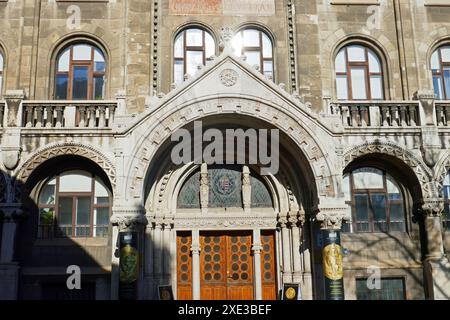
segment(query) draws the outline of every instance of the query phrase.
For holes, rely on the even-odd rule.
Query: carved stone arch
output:
[[[423,198],[433,198],[436,194],[435,187],[433,181],[433,176],[432,172],[421,159],[416,157],[413,153],[391,142],[376,141],[374,142],[367,142],[357,146],[353,147],[344,153],[343,162],[343,168],[345,168],[353,161],[364,156],[372,154],[384,154],[395,158],[401,161],[409,167],[415,174],[419,183]]]
[[[51,144],[39,149],[29,157],[20,167],[17,172],[15,179],[16,180],[15,185],[17,187],[19,183],[24,185],[33,171],[44,162],[55,157],[67,155],[71,155],[83,157],[96,163],[105,173],[108,177],[114,190],[116,181],[116,172],[113,164],[108,157],[103,154],[102,152],[91,146],[78,143],[73,143],[70,142],[66,143],[61,143]]]
[[[443,195],[442,194],[442,190],[444,181],[446,177],[446,176],[450,170],[450,152],[448,149],[447,151],[443,153],[441,157],[437,163],[435,167],[435,171],[434,180],[436,183],[437,191],[439,196]]]
[[[200,120],[205,117],[229,114],[239,114],[257,119],[275,127],[286,135],[302,153],[309,162],[309,168],[314,176],[316,189],[318,194],[334,194],[336,189],[330,156],[325,150],[319,138],[313,134],[307,126],[303,126],[299,123],[298,116],[292,113],[289,109],[274,105],[268,102],[256,101],[254,97],[250,98],[228,99],[219,104],[217,102],[217,97],[213,98],[209,97],[203,100],[199,100],[174,108],[170,104],[165,108],[158,110],[154,116],[156,120],[149,124],[149,128],[139,137],[136,147],[132,152],[134,156],[130,164],[124,191],[133,199],[143,199],[144,182],[146,177],[146,173],[153,158],[163,143],[168,140],[173,132],[196,120]]]

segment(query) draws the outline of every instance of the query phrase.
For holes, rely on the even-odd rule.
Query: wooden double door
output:
[[[251,231],[234,232],[200,232],[200,295],[202,300],[254,300],[254,280],[255,276],[254,267],[254,258],[252,248],[253,239]],[[274,234],[270,232],[261,234],[263,249],[261,253],[261,271],[263,299],[276,299],[275,251],[274,246],[275,242]],[[191,244],[190,234],[184,233],[178,235],[178,275],[178,299],[192,299],[192,263],[186,251],[187,247]]]

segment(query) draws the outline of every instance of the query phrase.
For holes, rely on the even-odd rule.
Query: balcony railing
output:
[[[330,103],[330,110],[331,114],[341,116],[343,127],[413,127],[420,126],[420,122],[419,101],[364,101],[338,101]]]
[[[437,126],[450,126],[450,101],[436,101],[435,105],[436,107]]]
[[[108,128],[112,127],[117,106],[117,101],[23,101],[23,126],[29,128]]]
[[[0,128],[4,127],[3,126],[5,116],[6,104],[4,101],[0,101]]]

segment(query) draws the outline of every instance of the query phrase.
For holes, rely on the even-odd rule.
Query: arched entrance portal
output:
[[[276,299],[284,283],[301,283],[304,296],[311,297],[313,289],[310,250],[310,237],[308,217],[317,201],[316,185],[312,171],[304,155],[286,135],[280,133],[279,156],[279,170],[274,174],[261,175],[261,165],[246,163],[224,164],[190,163],[175,165],[170,157],[175,143],[167,140],[158,150],[146,178],[145,205],[148,222],[145,239],[145,268],[144,281],[149,298],[157,297],[157,286],[171,284],[178,299],[219,299],[223,300]],[[268,124],[258,120],[241,116],[237,118],[230,115],[225,117],[210,117],[202,119],[205,126],[220,130],[234,128],[272,129]],[[187,129],[193,129],[192,123]]]

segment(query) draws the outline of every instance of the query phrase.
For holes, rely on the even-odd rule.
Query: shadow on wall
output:
[[[29,300],[74,300],[111,299],[111,284],[112,230],[109,220],[100,236],[92,237],[92,214],[96,214],[95,208],[94,195],[86,193],[62,193],[54,195],[54,199],[43,204],[39,196],[48,190],[43,189],[53,177],[69,170],[83,170],[99,177],[111,191],[111,185],[99,167],[94,163],[78,156],[68,157],[63,156],[49,160],[37,168],[30,176],[26,184],[16,181],[5,171],[0,171],[0,207],[3,219],[3,238],[0,267],[13,264],[18,285],[15,293],[1,291],[11,289],[11,286],[5,286],[0,283],[0,297],[5,297]],[[77,225],[77,221],[83,218],[91,220],[87,225]],[[14,206],[18,207],[21,202],[21,213],[17,210],[11,215],[10,207]],[[15,235],[8,230],[13,224],[17,225]],[[73,203],[72,208],[67,209],[63,204],[69,202],[69,198]],[[112,196],[110,196],[109,216],[112,208]],[[61,219],[66,219],[70,215],[71,221],[62,223]],[[0,281],[7,281],[7,279],[0,277]],[[85,204],[84,208],[80,200],[84,200]],[[12,253],[8,259],[6,252]]]

